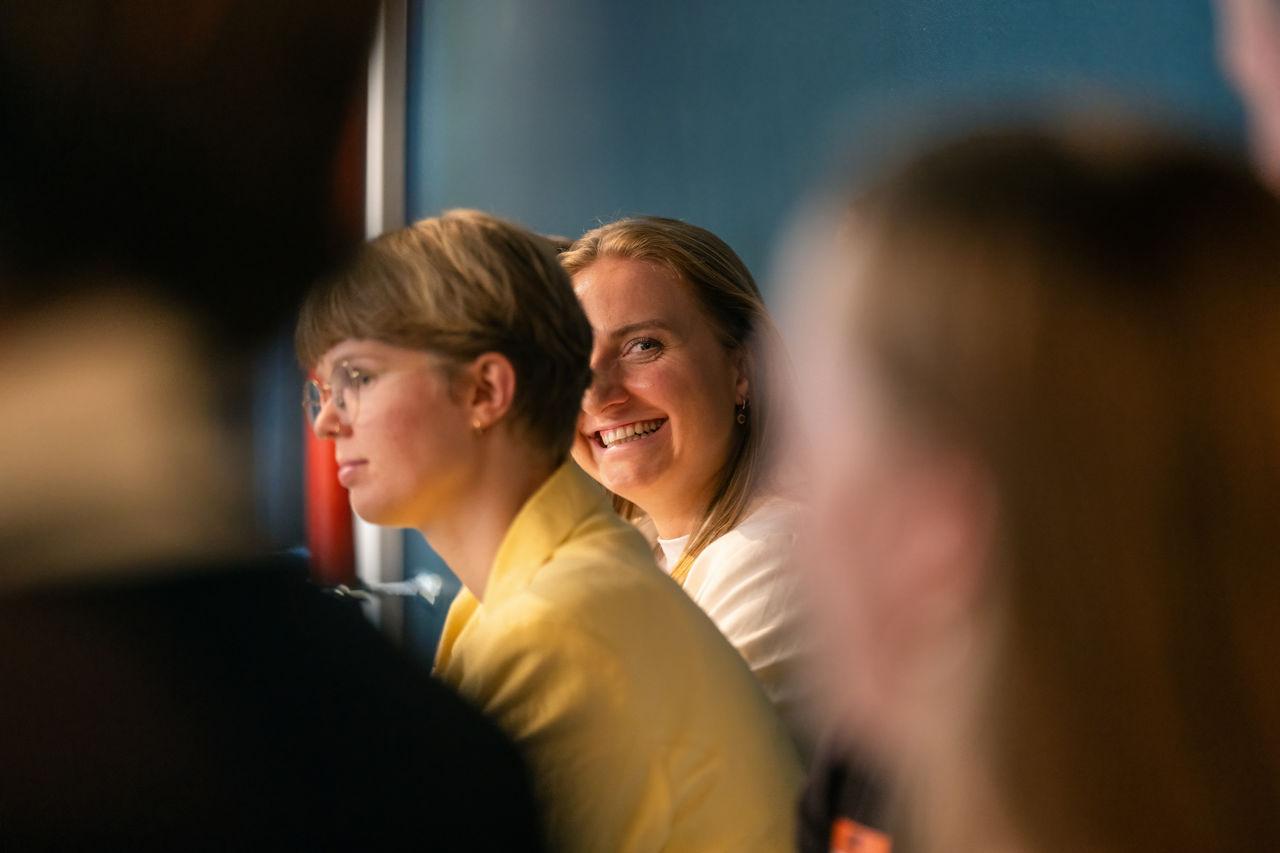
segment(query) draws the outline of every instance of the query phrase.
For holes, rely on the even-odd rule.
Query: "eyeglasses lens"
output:
[[[349,426],[353,423],[355,406],[358,402],[352,369],[347,365],[343,364],[335,368],[330,383],[338,416],[342,423]]]
[[[319,383],[314,380],[310,380],[305,383],[303,390],[303,408],[309,423],[314,425],[323,407],[323,393]]]
[[[321,385],[316,379],[309,380],[304,384],[302,405],[309,423],[314,426],[327,400],[331,396],[340,422],[349,426],[353,422],[358,401],[354,370],[349,366],[344,364],[336,367],[327,386]]]

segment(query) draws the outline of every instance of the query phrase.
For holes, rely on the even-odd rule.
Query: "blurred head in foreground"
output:
[[[323,0],[304,9],[237,0],[161,4],[126,0],[36,3],[0,1],[0,362],[21,368],[0,373],[0,419],[5,423],[0,462],[0,538],[11,567],[0,573],[0,582],[86,572],[91,565],[135,566],[243,548],[252,530],[247,472],[250,447],[235,430],[246,425],[253,347],[295,307],[308,283],[358,241],[359,97],[377,3]]]
[[[34,3],[0,0],[0,187],[0,313],[7,317],[59,295],[100,286],[104,275],[130,278],[132,287],[188,309],[206,323],[218,323],[218,337],[238,342],[279,324],[311,280],[360,238],[360,89],[377,3],[324,1],[307,5],[305,15],[291,7],[230,0],[159,4],[134,0]]]
[[[808,569],[827,635],[828,672],[847,732],[874,750],[898,784],[906,836],[923,850],[1273,849],[1280,844],[1280,526],[1280,205],[1242,164],[1176,140],[1131,130],[1085,127],[1070,131],[1030,129],[980,133],[940,144],[889,170],[842,208],[828,248],[808,261],[820,285],[798,360],[817,489]]]

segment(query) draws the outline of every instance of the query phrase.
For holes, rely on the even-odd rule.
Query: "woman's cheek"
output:
[[[571,456],[581,469],[594,477],[599,473],[588,439],[579,434],[575,438],[571,450]]]

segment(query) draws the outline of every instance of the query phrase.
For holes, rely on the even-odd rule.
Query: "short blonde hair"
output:
[[[590,381],[591,329],[549,241],[514,224],[478,211],[453,210],[382,236],[367,244],[346,272],[314,288],[302,308],[295,339],[299,361],[309,368],[342,339],[367,339],[439,353],[461,363],[487,352],[498,352],[511,361],[517,378],[512,417],[536,447],[558,462],[565,457],[572,442],[581,399]]]
[[[587,232],[558,258],[569,275],[575,275],[605,256],[650,261],[671,271],[688,286],[726,352],[743,354],[749,387],[746,425],[735,431],[736,438],[718,478],[714,492],[677,565],[672,568],[672,577],[682,583],[697,556],[706,546],[734,528],[743,519],[753,499],[770,480],[776,449],[784,360],[781,342],[753,276],[732,248],[708,230],[674,219],[655,217],[635,217],[615,221]],[[615,509],[632,521],[642,516],[640,509],[616,495]]]

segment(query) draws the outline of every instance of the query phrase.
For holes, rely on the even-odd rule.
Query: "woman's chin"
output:
[[[352,511],[359,519],[369,524],[381,526],[404,526],[398,522],[398,514],[393,507],[389,506],[384,502],[352,492],[350,496]]]
[[[633,503],[640,504],[644,496],[650,492],[654,484],[661,481],[660,473],[648,469],[647,466],[631,464],[605,462],[596,473],[596,478],[612,492]]]
[[[362,507],[353,502],[352,507],[353,514],[362,521],[369,524],[378,525],[385,524],[380,519],[380,514],[374,510]]]

